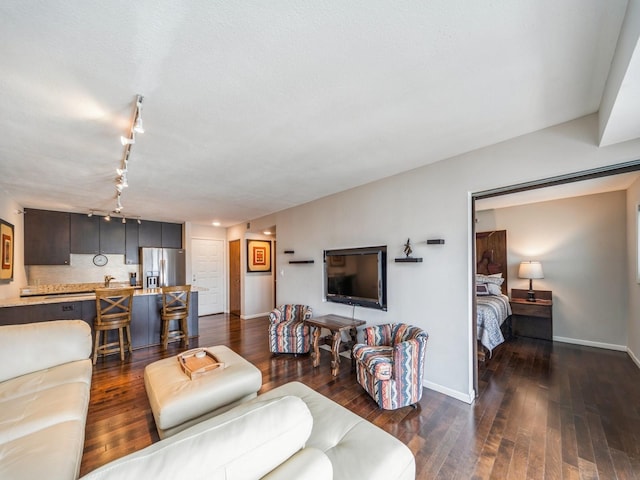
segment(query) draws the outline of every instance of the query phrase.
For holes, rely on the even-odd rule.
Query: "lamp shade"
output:
[[[520,263],[518,274],[518,278],[535,279],[539,279],[544,278],[544,275],[541,263],[537,261],[525,261]]]

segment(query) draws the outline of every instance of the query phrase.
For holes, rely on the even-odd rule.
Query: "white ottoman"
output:
[[[217,369],[191,380],[187,374],[183,372],[175,356],[154,362],[145,367],[144,376],[145,387],[160,438],[165,438],[181,431],[192,425],[219,414],[238,404],[255,397],[262,384],[262,377],[259,369],[225,346],[206,347],[217,359],[225,364],[225,369]]]

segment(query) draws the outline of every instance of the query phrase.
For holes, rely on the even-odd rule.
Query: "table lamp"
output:
[[[532,283],[532,279],[539,279],[544,278],[543,270],[540,262],[536,261],[525,261],[520,263],[518,274],[518,278],[524,278],[529,279],[529,285],[528,296],[527,301],[534,302],[536,301]]]

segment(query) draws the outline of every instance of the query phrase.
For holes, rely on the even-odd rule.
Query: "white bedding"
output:
[[[511,314],[511,308],[509,302],[509,298],[505,295],[484,295],[482,296],[477,296],[477,336],[481,343],[491,353],[494,348],[504,342],[504,338],[500,329],[500,327]]]

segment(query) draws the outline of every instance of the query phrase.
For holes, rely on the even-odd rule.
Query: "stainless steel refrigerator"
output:
[[[156,288],[166,286],[182,285],[186,284],[186,269],[185,250],[172,248],[149,248],[145,247],[140,249],[141,251],[140,257],[142,260],[142,288]]]

